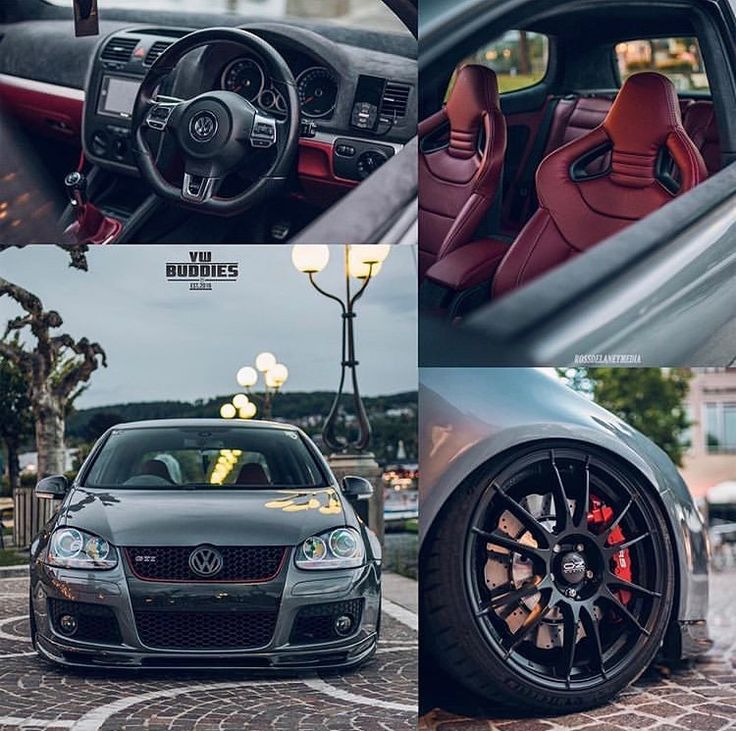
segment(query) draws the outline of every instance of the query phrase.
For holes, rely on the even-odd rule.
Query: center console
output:
[[[97,50],[92,66],[87,86],[88,92],[85,108],[83,135],[85,152],[89,160],[103,167],[131,174],[138,173],[132,150],[131,127],[134,104],[141,82],[158,56],[179,37],[183,36],[185,32],[172,31],[173,35],[150,29],[137,29],[133,31],[119,33],[103,42]]]

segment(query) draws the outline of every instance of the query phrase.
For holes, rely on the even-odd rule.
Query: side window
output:
[[[499,38],[485,45],[461,62],[454,72],[447,91],[448,96],[454,84],[458,69],[469,64],[484,65],[497,73],[500,94],[506,93],[530,87],[540,82],[547,72],[549,57],[549,41],[546,35],[532,32],[515,30],[506,32]]]
[[[674,84],[678,92],[709,91],[709,84],[697,38],[693,37],[666,38],[646,39],[623,42],[616,45],[615,49],[620,75],[622,82],[635,73],[643,71],[655,71],[668,77]]]

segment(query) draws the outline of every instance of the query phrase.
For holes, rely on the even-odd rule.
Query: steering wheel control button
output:
[[[216,115],[212,111],[205,110],[194,114],[190,121],[189,127],[190,135],[195,142],[204,143],[211,141],[216,136],[219,127],[219,123]]]
[[[336,145],[335,150],[336,154],[345,157],[354,157],[356,153],[356,149],[351,145],[344,144]]]
[[[277,132],[275,120],[257,113],[254,119],[252,131],[250,137],[251,144],[255,147],[268,148],[275,144]]]

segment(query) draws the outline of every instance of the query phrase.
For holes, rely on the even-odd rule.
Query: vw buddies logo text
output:
[[[239,264],[235,262],[212,262],[212,252],[204,251],[189,251],[189,261],[181,262],[166,262],[166,277],[168,282],[188,282],[190,290],[205,291],[211,291],[213,282],[236,282],[239,276]]]

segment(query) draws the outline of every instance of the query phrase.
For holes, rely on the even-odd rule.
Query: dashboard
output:
[[[300,181],[307,194],[331,202],[372,173],[400,150],[416,133],[417,107],[416,62],[408,58],[338,43],[312,31],[292,26],[265,23],[244,27],[272,45],[284,59],[295,78],[301,118],[298,167]],[[130,175],[138,174],[132,143],[132,116],[138,89],[148,70],[164,50],[189,32],[185,29],[134,27],[114,32],[98,44],[87,78],[83,133],[84,149],[89,159],[101,167]],[[267,114],[280,118],[286,118],[286,101],[278,83],[272,79],[266,59],[238,45],[222,41],[188,53],[162,83],[158,93],[187,100],[208,91],[227,90],[241,95]],[[159,135],[159,150],[163,150],[163,135]]]
[[[287,111],[285,98],[280,90],[272,83],[263,63],[256,55],[248,54],[234,59],[227,64],[223,70],[216,88],[237,93],[264,111],[278,117],[284,117]],[[296,76],[297,91],[301,107],[302,116],[311,119],[329,117],[335,109],[339,87],[336,77],[326,66],[313,65],[302,69]]]

